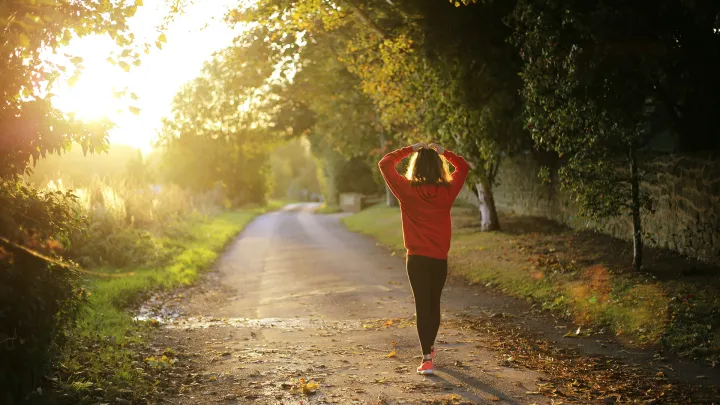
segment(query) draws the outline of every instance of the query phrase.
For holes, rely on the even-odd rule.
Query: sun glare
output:
[[[77,81],[71,85],[65,82],[53,89],[54,96],[52,101],[55,106],[62,111],[75,114],[77,118],[84,120],[92,120],[107,118],[117,122],[118,111],[128,106],[123,105],[124,101],[114,96],[125,86],[127,77],[122,70],[106,61],[101,49],[107,49],[104,37],[94,37],[83,39],[74,44],[71,50],[74,54],[85,54],[84,61],[85,68]]]
[[[107,61],[116,44],[107,36],[94,36],[77,39],[65,48],[59,50],[48,59],[60,58],[65,54],[82,57],[84,69],[76,82],[71,85],[68,82],[70,75],[51,90],[54,95],[52,102],[61,111],[74,114],[77,118],[88,121],[107,118],[113,121],[116,126],[110,133],[110,142],[126,144],[149,152],[160,126],[162,117],[169,115],[173,98],[182,85],[198,75],[204,63],[217,51],[229,45],[241,28],[234,30],[219,21],[229,7],[237,4],[237,0],[214,0],[210,2],[197,2],[175,18],[165,32],[167,40],[162,49],[155,49],[141,58],[141,65],[127,72]],[[168,11],[166,0],[145,1],[129,24],[137,40],[154,43],[160,33],[158,29]],[[137,101],[131,98],[129,93],[136,93]],[[138,110],[131,112],[129,108],[135,106]]]

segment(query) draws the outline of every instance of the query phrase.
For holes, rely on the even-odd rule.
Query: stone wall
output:
[[[643,224],[647,244],[671,249],[689,256],[697,257],[720,264],[720,158],[716,156],[698,156],[666,155],[648,159],[646,166],[650,171],[642,185],[654,201],[655,213],[643,212]],[[571,195],[559,189],[556,184],[542,184],[537,175],[540,164],[533,154],[526,153],[505,159],[500,169],[494,195],[498,211],[549,218],[578,229],[596,229],[604,233],[626,240],[631,238],[631,219],[626,215],[600,223],[596,223],[580,216]],[[462,198],[476,204],[478,199],[470,193],[463,193]]]

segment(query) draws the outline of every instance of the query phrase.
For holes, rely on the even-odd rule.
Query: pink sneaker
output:
[[[417,368],[417,373],[423,375],[430,375],[434,374],[434,368],[433,361],[431,360],[424,360],[421,365]]]

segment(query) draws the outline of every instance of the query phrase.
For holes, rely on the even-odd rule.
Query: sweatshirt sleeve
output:
[[[457,155],[451,151],[445,150],[443,155],[448,161],[451,164],[455,167],[455,171],[452,174],[452,180],[450,192],[453,199],[456,198],[462,189],[470,169],[469,165],[463,157]]]
[[[382,158],[378,164],[379,168],[386,183],[395,196],[399,200],[401,200],[401,196],[406,195],[411,185],[409,180],[398,173],[396,169],[396,165],[405,158],[409,156],[413,151],[412,146],[408,146],[389,153]]]

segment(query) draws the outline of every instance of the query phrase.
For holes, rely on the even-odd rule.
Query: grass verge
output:
[[[197,281],[204,270],[209,269],[226,245],[257,215],[283,206],[283,202],[274,202],[264,206],[223,213],[217,216],[188,224],[183,236],[171,241],[165,241],[158,245],[176,252],[173,258],[163,266],[152,268],[126,269],[101,269],[83,282],[89,293],[89,299],[70,341],[64,348],[56,377],[56,396],[59,403],[78,404],[105,402],[126,403],[146,402],[160,394],[157,389],[157,369],[169,366],[174,361],[169,357],[147,359],[143,355],[150,324],[135,321],[127,309],[140,303],[150,292],[189,285]]]
[[[315,212],[317,214],[331,214],[338,213],[342,211],[340,207],[331,205],[323,204],[322,206],[318,208]]]
[[[716,295],[720,282],[713,276],[718,270],[665,251],[648,250],[645,255],[647,271],[638,274],[629,270],[632,252],[630,244],[601,235],[574,231],[543,219],[522,217],[502,216],[503,232],[480,232],[477,213],[473,208],[453,207],[453,240],[450,256],[451,270],[474,283],[481,283],[509,295],[540,304],[546,309],[559,311],[582,326],[579,338],[600,329],[610,330],[631,346],[655,345],[689,358],[715,365],[720,361],[720,298]],[[392,249],[404,249],[398,209],[376,206],[343,219],[348,229],[371,236]]]

